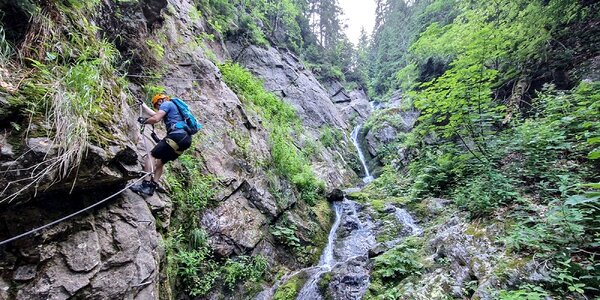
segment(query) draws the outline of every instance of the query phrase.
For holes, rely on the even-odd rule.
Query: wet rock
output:
[[[9,294],[8,293],[10,289],[10,287],[9,283],[8,283],[0,277],[0,299],[4,300],[6,299],[10,299],[8,298]]]
[[[147,21],[148,27],[151,27],[155,22],[160,22],[164,19],[161,15],[162,10],[167,6],[168,2],[167,0],[145,0],[141,1],[142,6],[142,10],[145,17]]]
[[[382,254],[390,248],[386,246],[386,245],[382,243],[378,243],[378,244],[373,247],[374,248],[369,249],[368,256],[369,258],[373,258],[378,256]]]
[[[27,140],[27,145],[30,150],[35,154],[39,156],[52,156],[56,154],[56,150],[53,144],[51,139],[47,137],[38,137],[36,138],[31,138]]]
[[[425,199],[423,203],[427,206],[427,210],[428,210],[430,214],[435,215],[442,213],[444,210],[452,201],[450,200],[439,198],[427,198],[429,199]]]
[[[9,144],[8,141],[3,138],[3,136],[0,136],[0,158],[4,158],[9,159],[13,158],[14,154],[13,148],[12,145]]]
[[[339,189],[335,188],[337,189],[334,189],[327,194],[327,198],[330,202],[343,201],[345,196],[343,191]]]
[[[364,256],[360,256],[349,260],[341,264],[338,264],[331,272],[331,279],[326,293],[329,298],[337,300],[354,299],[361,299],[368,286],[369,278],[368,258]]]

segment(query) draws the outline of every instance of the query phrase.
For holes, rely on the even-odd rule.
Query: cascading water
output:
[[[351,134],[351,138],[359,156],[362,165],[365,172],[365,177],[363,178],[363,182],[367,183],[371,182],[374,178],[371,175],[366,162],[365,157],[362,151],[358,138],[362,125],[357,125],[354,129]]]
[[[324,299],[323,291],[319,288],[319,284],[324,274],[329,273],[329,281],[326,287],[329,298],[337,300],[356,300],[361,299],[369,285],[369,278],[370,269],[368,252],[378,244],[375,239],[378,230],[377,220],[374,220],[369,207],[344,198],[343,202],[334,202],[335,220],[328,236],[328,242],[322,254],[318,265],[293,272],[284,276],[270,288],[260,293],[254,300],[271,300],[277,289],[288,280],[302,273],[307,275],[308,279],[297,295],[297,300],[320,300]],[[388,204],[390,208],[385,210],[394,214],[403,231],[396,239],[384,243],[389,248],[395,246],[407,235],[420,235],[423,231],[416,224],[406,210]],[[366,175],[362,180],[366,183],[372,182],[373,178],[370,174],[358,139],[361,126],[356,126],[352,133],[352,140],[356,148]]]

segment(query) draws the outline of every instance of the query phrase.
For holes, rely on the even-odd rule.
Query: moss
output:
[[[403,229],[403,225],[398,222],[396,218],[393,214],[386,214],[383,221],[384,222],[383,229],[376,237],[376,242],[385,242],[393,240],[399,237],[400,233]]]
[[[324,230],[328,230],[330,227],[332,223],[333,218],[332,220],[333,215],[331,206],[328,201],[320,201],[314,206],[310,207],[310,209],[315,215],[316,216],[316,220],[319,224]]]
[[[534,258],[530,257],[507,257],[497,262],[499,263],[494,267],[493,274],[501,278],[505,278],[506,279],[511,272],[521,269]]]
[[[293,277],[283,284],[278,287],[273,297],[273,300],[288,300],[295,299],[307,280],[306,274],[302,273]]]
[[[380,199],[374,199],[370,201],[371,206],[378,212],[381,213],[383,213],[385,209],[385,205],[387,202],[387,201]]]
[[[326,273],[322,274],[320,279],[318,283],[317,283],[319,290],[326,300],[328,300],[332,299],[331,295],[328,292],[328,287],[332,279],[332,275],[331,271]]]
[[[369,194],[364,192],[351,192],[353,193],[349,193],[346,197],[351,200],[364,204],[365,204],[369,202]]]
[[[479,224],[470,224],[465,231],[465,234],[470,235],[477,239],[479,239],[485,236],[486,236],[486,230],[485,228],[481,228],[477,225]]]

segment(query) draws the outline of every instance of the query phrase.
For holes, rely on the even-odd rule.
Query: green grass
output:
[[[301,128],[299,119],[293,107],[280,99],[272,93],[266,91],[262,82],[257,79],[248,71],[236,64],[226,63],[219,66],[225,82],[238,96],[245,104],[250,106],[259,113],[261,117],[268,121],[263,123],[269,133],[269,142],[271,150],[271,156],[270,167],[274,168],[281,175],[292,182],[300,194],[300,198],[310,205],[315,205],[322,197],[324,190],[324,183],[317,179],[309,163],[309,159],[295,146],[293,133],[297,135],[302,134],[293,129]]]

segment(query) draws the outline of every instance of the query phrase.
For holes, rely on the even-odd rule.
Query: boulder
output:
[[[345,195],[343,191],[337,188],[332,190],[328,193],[327,194],[327,198],[330,202],[343,201],[345,197]]]

